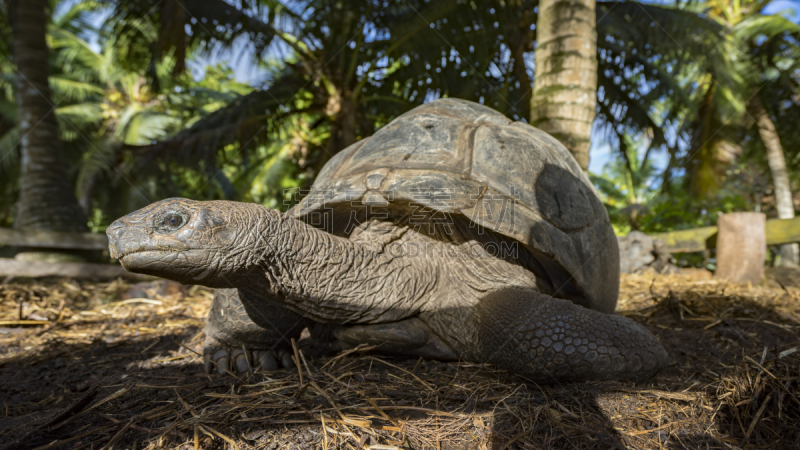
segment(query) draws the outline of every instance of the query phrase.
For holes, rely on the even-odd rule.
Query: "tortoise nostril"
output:
[[[110,243],[114,244],[121,239],[125,232],[125,224],[119,220],[114,222],[107,228],[106,233]]]

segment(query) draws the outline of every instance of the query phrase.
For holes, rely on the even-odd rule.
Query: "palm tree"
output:
[[[706,197],[719,189],[732,162],[741,157],[757,142],[766,150],[766,159],[773,174],[779,218],[793,217],[790,187],[780,136],[772,118],[786,107],[765,94],[779,92],[784,104],[797,85],[791,74],[800,69],[797,57],[797,40],[800,36],[800,27],[778,15],[767,16],[759,13],[769,1],[710,0],[704,3],[690,3],[656,9],[632,2],[621,3],[614,6],[616,13],[625,8],[642,9],[638,13],[629,9],[625,12],[632,22],[649,25],[650,33],[640,33],[635,25],[629,31],[617,26],[617,36],[623,36],[616,58],[639,58],[645,70],[635,72],[617,71],[616,75],[628,89],[607,90],[611,85],[602,81],[606,59],[600,58],[601,89],[616,101],[635,89],[640,74],[654,73],[670,77],[668,95],[651,91],[642,97],[645,107],[632,116],[650,117],[664,129],[671,127],[678,132],[675,144],[667,146],[671,154],[670,166],[664,172],[664,189],[669,190],[675,185],[669,179],[673,173],[685,171],[687,186],[696,197]],[[614,121],[606,119],[615,112],[600,100],[599,115],[607,125],[607,130],[619,137],[621,130],[612,126]],[[785,263],[796,259],[797,245],[787,245],[781,249]],[[618,14],[603,14],[598,30],[604,20],[617,21]],[[681,29],[675,29],[675,18],[683,16]],[[663,130],[652,128],[663,135],[653,140],[664,144]],[[687,150],[676,144],[682,140],[689,142]],[[599,47],[606,45],[609,35],[597,42]],[[643,59],[642,45],[652,52]]]
[[[790,183],[783,148],[773,120],[764,105],[766,101],[761,88],[767,83],[773,82],[768,73],[777,71],[782,66],[785,71],[788,65],[800,70],[796,56],[782,57],[778,51],[766,56],[760,55],[759,48],[773,48],[776,42],[786,44],[800,38],[800,26],[779,15],[765,15],[760,12],[770,1],[756,0],[709,0],[704,5],[705,11],[710,18],[723,26],[726,32],[727,61],[724,68],[710,67],[708,76],[704,83],[704,102],[693,125],[703,131],[695,134],[703,138],[695,140],[692,151],[700,154],[699,161],[706,161],[717,153],[707,149],[717,149],[736,141],[735,134],[730,132],[731,124],[750,128],[754,125],[761,142],[766,151],[766,158],[772,175],[778,218],[787,219],[795,216]],[[800,261],[797,244],[787,244],[780,247],[782,265],[797,265]],[[720,79],[721,71],[726,72],[726,78]]]
[[[101,41],[102,49],[97,53],[85,39],[93,32],[89,16],[98,5],[88,2],[71,4],[68,9],[60,8],[49,21],[47,40],[50,46],[50,68],[49,85],[58,103],[53,111],[59,125],[59,141],[65,155],[64,167],[76,187],[75,191],[81,207],[89,217],[89,225],[94,230],[102,230],[110,217],[115,217],[147,204],[153,198],[194,194],[203,182],[190,170],[177,171],[172,168],[154,165],[144,168],[123,151],[128,146],[138,146],[165,139],[240,96],[253,90],[248,86],[234,81],[231,71],[208,67],[204,78],[198,82],[186,77],[169,76],[175,63],[173,58],[165,56],[155,69],[164,80],[162,93],[153,92],[145,76],[121,66],[115,53],[116,42],[112,39]],[[20,156],[18,150],[20,127],[18,110],[14,97],[13,68],[4,59],[0,66],[0,112],[0,187],[7,195],[0,196],[0,219],[8,224],[12,209],[5,199],[14,199],[18,192]]]
[[[535,53],[536,69],[531,110],[531,124],[547,132],[564,143],[584,171],[588,170],[590,141],[595,114],[597,95],[597,42],[595,0],[540,0],[539,5],[539,17],[536,25],[538,45]]]
[[[14,227],[20,229],[67,231],[82,232],[87,230],[85,217],[77,202],[65,164],[59,137],[59,129],[54,112],[56,107],[48,81],[49,71],[49,51],[45,38],[49,16],[46,11],[47,4],[45,0],[15,1],[12,6],[15,19],[12,42],[14,59],[16,67],[16,98],[19,116],[19,131],[21,150],[20,188]]]
[[[795,215],[790,182],[783,149],[775,126],[757,94],[748,102],[748,108],[755,119],[758,132],[767,151],[767,158],[770,170],[772,174],[778,217],[782,219],[792,219]],[[794,266],[800,262],[800,256],[797,243],[780,245],[781,265]]]
[[[185,3],[186,12],[199,32],[192,34],[193,44],[182,38],[172,38],[177,44],[161,46],[160,54],[183,54],[180,45],[194,45],[207,49],[208,42],[201,39],[212,37],[215,32],[199,25],[221,17],[234,17],[219,25],[231,29],[225,41],[217,40],[219,46],[229,48],[232,35],[247,29],[259,56],[267,46],[282,56],[266,88],[241,97],[226,107],[201,119],[191,128],[166,141],[132,151],[140,161],[166,162],[171,161],[191,167],[203,162],[228,161],[234,159],[248,166],[250,154],[260,147],[281,140],[294,148],[278,145],[270,160],[260,162],[273,167],[276,158],[293,160],[293,168],[277,164],[309,182],[334,153],[373,133],[376,124],[382,124],[424,100],[428,88],[419,88],[404,70],[409,64],[408,42],[430,28],[428,21],[444,18],[459,6],[456,2],[443,2],[434,7],[426,20],[421,20],[414,9],[400,3],[386,7],[382,3],[368,0],[346,3],[319,0],[301,4],[274,2],[254,3],[248,8],[227,16],[215,8],[232,8],[225,2]],[[185,29],[154,20],[150,23],[162,34]],[[123,13],[113,16],[112,20],[130,23],[131,7],[127,4]],[[145,35],[128,48],[148,48]],[[137,16],[137,20],[148,21],[146,16]],[[154,43],[166,42],[160,36]],[[304,135],[309,139],[297,139],[298,135]]]
[[[81,205],[88,213],[99,207],[104,215],[118,215],[149,203],[150,199],[167,196],[184,195],[186,190],[191,191],[193,173],[185,170],[176,175],[168,168],[156,165],[149,166],[126,157],[124,149],[149,144],[157,140],[163,140],[190,126],[207,114],[252,91],[249,86],[236,82],[231,71],[209,66],[202,80],[196,81],[182,77],[169,76],[176,61],[166,56],[154,68],[163,80],[161,93],[154,92],[144,75],[118,66],[115,52],[116,44],[113,40],[105,41],[100,53],[92,50],[86,41],[74,33],[64,16],[49,31],[58,71],[49,81],[60,94],[64,104],[56,110],[59,121],[66,123],[78,133],[62,135],[62,141],[80,147],[81,158],[76,183]],[[152,182],[159,179],[170,178],[172,183]],[[223,191],[229,186],[221,185]]]
[[[309,155],[295,173],[313,180],[314,172],[333,154],[415,104],[444,95],[480,101],[518,120],[529,118],[532,71],[530,65],[537,17],[534,0],[481,2],[468,9],[456,0],[429,2],[376,2],[365,0],[352,4],[318,0],[301,4],[263,1],[248,4],[250,8],[225,16],[216,29],[229,30],[222,45],[247,30],[255,37],[256,54],[266,58],[280,52],[279,69],[265,88],[239,100],[168,141],[140,150],[155,159],[175,158],[188,163],[226,157],[221,152],[225,145],[265,142],[289,119],[300,114],[325,138],[305,150]],[[661,128],[668,120],[676,120],[671,109],[654,118],[650,107],[667,96],[681,102],[677,81],[663,66],[690,59],[685,53],[697,55],[713,34],[700,28],[696,15],[646,5],[612,2],[597,5],[604,15],[597,28],[606,38],[598,42],[597,55],[602,68],[598,73],[599,116],[615,134],[648,132],[652,137],[651,148],[666,144]],[[660,48],[649,47],[645,39],[653,29],[641,16],[668,15],[670,31],[679,36],[688,23],[697,29],[692,38],[679,42],[659,39]],[[224,14],[212,13],[214,1],[202,7],[186,3],[193,43],[199,46],[210,34],[199,26]],[[130,5],[125,10],[126,24],[137,23],[137,29],[149,29],[141,25],[148,17],[132,21]],[[124,47],[147,49],[156,44],[145,43]],[[160,53],[182,53],[174,47],[166,47]],[[157,30],[165,27],[153,17],[151,25]],[[188,38],[172,39],[183,45],[190,45]],[[272,52],[260,53],[266,45]],[[143,66],[149,59],[140,57]]]
[[[644,157],[644,152],[649,146],[648,139],[643,136],[634,137],[629,134],[624,134],[620,151],[624,154],[625,158],[613,159],[606,164],[601,175],[589,174],[592,183],[596,186],[616,228],[619,228],[618,232],[625,233],[631,229],[636,230],[640,229],[640,220],[642,216],[648,213],[648,205],[657,196],[657,191],[653,186],[655,180],[656,170],[651,160]]]
[[[720,59],[721,26],[692,12],[645,3],[608,1],[597,3],[596,35],[603,38],[596,40],[597,86],[594,98],[580,97],[589,104],[596,102],[597,124],[614,146],[621,148],[620,142],[626,133],[651,135],[645,158],[655,149],[667,147],[675,151],[677,144],[667,141],[664,130],[680,122],[693,107],[691,83],[684,82],[675,74],[689,71],[699,61]],[[482,102],[517,120],[531,120],[531,87],[535,85],[533,60],[548,54],[540,48],[533,52],[533,42],[541,43],[543,30],[535,25],[541,21],[535,9],[538,4],[543,12],[546,5],[533,0],[477,2],[473,8],[459,8],[442,19],[435,14],[449,2],[443,0],[420,5],[414,20],[430,23],[430,30],[425,29],[408,39],[400,49],[409,56],[409,62],[397,71],[418,85],[428,88],[427,99],[448,95]],[[536,78],[543,83],[553,82],[551,74]],[[555,61],[564,56],[575,59],[577,54],[553,55]],[[565,90],[558,93],[567,96],[578,91]],[[574,67],[571,60],[559,67]],[[544,70],[545,64],[536,64],[536,70]],[[572,41],[582,41],[579,36],[571,36]],[[588,128],[583,129],[588,143]],[[662,105],[668,98],[670,107]],[[590,107],[585,114],[594,114]],[[589,29],[587,36],[596,34]]]

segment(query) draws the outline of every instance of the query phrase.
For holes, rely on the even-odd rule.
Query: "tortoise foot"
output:
[[[209,374],[215,372],[221,374],[233,374],[258,371],[273,371],[283,369],[289,369],[294,367],[291,350],[283,348],[264,349],[250,348],[246,346],[234,347],[214,342],[207,342],[203,349],[204,361],[204,373]]]
[[[205,331],[206,337],[203,351],[205,373],[242,373],[259,369],[269,371],[293,367],[291,339],[299,339],[302,331],[308,321],[283,308],[259,299],[251,300],[257,308],[256,314],[263,319],[258,323],[251,319],[241,300],[240,295],[235,289],[216,289]]]

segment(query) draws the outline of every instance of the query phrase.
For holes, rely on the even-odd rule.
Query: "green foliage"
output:
[[[308,142],[308,156],[277,164],[286,172],[306,175],[309,182],[329,157],[415,105],[439,96],[453,96],[482,102],[516,119],[527,119],[532,81],[531,53],[535,39],[536,1],[503,2],[499,1],[462,3],[458,0],[377,2],[366,0],[345,3],[317,0],[301,3],[272,1],[251,3],[240,11],[250,18],[245,23],[255,34],[253,45],[258,51],[267,36],[275,52],[284,54],[265,88],[255,91],[195,123],[189,130],[140,151],[146,161],[173,161],[185,167],[229,161],[230,148],[249,154],[243,160],[264,157],[257,153],[291,129],[300,117],[327,138]],[[612,2],[599,5],[598,33],[605,37],[599,45],[601,99],[600,118],[617,141],[625,132],[650,134],[650,146],[642,159],[647,160],[650,149],[667,144],[662,128],[678,122],[693,104],[684,86],[676,82],[675,73],[699,59],[719,59],[722,27],[691,12],[631,2]],[[186,9],[197,23],[212,22],[221,12],[213,1],[199,9]],[[668,33],[681,36],[679,41],[654,32],[653,15],[657,15]],[[154,19],[143,18],[161,35],[175,29]],[[139,46],[156,45],[160,37],[138,34]],[[125,18],[135,10],[126,6]],[[667,98],[674,107],[662,107]],[[217,48],[231,44],[220,40]],[[287,158],[295,153],[277,152]],[[685,33],[688,22],[693,33]],[[194,43],[207,39],[192,37]]]
[[[655,198],[650,207],[650,211],[639,219],[640,230],[649,233],[663,232],[716,225],[717,219],[720,214],[746,210],[750,205],[746,198],[739,193],[726,190],[721,190],[712,198],[697,199],[685,193],[681,195],[660,195]]]
[[[710,49],[721,49],[717,57],[699,59],[690,65],[692,71],[680,74],[683,84],[691,84],[692,108],[666,103],[668,109],[679,109],[684,111],[679,122],[679,132],[691,143],[685,153],[673,148],[671,166],[679,172],[685,168],[690,175],[684,179],[693,196],[712,196],[727,183],[726,170],[735,160],[757,162],[766,171],[763,157],[757,156],[763,148],[752,116],[748,111],[748,101],[758,95],[766,105],[771,100],[797,104],[796,94],[798,67],[798,40],[800,36],[800,27],[780,15],[764,15],[760,13],[770,0],[711,0],[689,4],[705,21],[717,23],[722,27],[721,40]],[[784,96],[766,98],[764,89],[768,84],[772,92],[782,91]],[[779,134],[795,133],[791,130],[779,129]],[[665,178],[673,175],[675,171],[667,171]]]
[[[607,209],[611,220],[617,234],[626,234],[631,230],[641,229],[640,218],[649,213],[649,205],[658,193],[654,186],[657,181],[656,172],[651,160],[644,157],[649,144],[643,136],[635,138],[627,134],[623,136],[621,152],[625,158],[612,160],[606,164],[601,175],[590,174],[590,179],[597,189]]]
[[[727,182],[723,188],[706,197],[696,197],[688,190],[685,178],[692,176],[688,174],[671,179],[668,185],[661,187],[658,175],[650,160],[642,158],[649,145],[649,141],[641,136],[634,138],[626,134],[623,138],[623,150],[628,158],[608,161],[601,175],[590,174],[590,178],[604,202],[615,231],[619,235],[625,235],[632,230],[655,233],[715,225],[718,215],[731,212],[759,210],[768,205],[763,202],[768,182],[761,170],[745,164],[734,164],[728,167],[725,174]]]
[[[614,90],[600,82],[602,92],[610,94],[608,103],[600,96],[599,115],[632,116],[625,127],[607,127],[609,140],[620,147],[620,160],[611,162],[601,177],[592,177],[603,197],[618,233],[640,228],[644,232],[660,232],[715,224],[718,214],[736,211],[761,210],[774,216],[774,200],[770,196],[771,177],[767,166],[764,146],[747,109],[747,100],[758,94],[766,106],[785,148],[790,175],[797,181],[799,176],[798,135],[796,125],[800,119],[800,100],[798,86],[800,79],[798,26],[778,15],[767,16],[759,14],[766,2],[720,0],[716,1],[680,3],[654,12],[630,2],[615,5],[616,11],[626,10],[623,22],[610,27],[613,31],[605,41],[620,38],[614,45],[626,47],[639,71],[619,70],[615,82],[621,89]],[[632,202],[631,173],[628,136],[631,130],[648,129],[647,122],[633,122],[642,118],[653,123],[650,128],[658,130],[640,160],[648,161],[650,149],[664,147],[670,152],[670,162],[663,174],[659,189],[648,193],[652,197],[641,207],[634,209],[635,219],[625,207]],[[649,73],[658,78],[661,73],[671,79],[638,98],[633,83],[640,82],[640,75]],[[640,108],[630,110],[614,102],[625,95],[642,99]],[[601,72],[608,69],[607,64],[620,59],[600,59]],[[604,21],[613,24],[618,16],[610,16],[598,22],[598,31]],[[664,138],[666,129],[677,135],[668,142]],[[693,33],[680,32],[679,27],[688,27]],[[606,5],[598,3],[598,12]]]
[[[615,203],[607,193],[605,185],[612,184],[609,180],[621,179],[614,168],[619,166],[611,161],[611,169],[604,172],[604,178],[595,181],[604,200],[616,232],[624,235],[632,229],[637,229],[646,233],[657,233],[715,225],[720,214],[741,211],[760,210],[767,183],[760,171],[746,165],[732,165],[726,172],[728,183],[709,197],[695,197],[687,190],[685,181],[680,177],[672,179],[669,185],[654,189],[643,188],[639,195],[646,200],[638,205],[635,210],[638,214],[633,218],[618,206],[628,204],[628,197],[620,193],[619,185],[615,185],[613,199],[623,199],[622,203]]]
[[[538,1],[389,0],[309,1],[249,0],[233,4],[220,0],[181,2],[171,0],[59,2],[48,33],[56,110],[77,193],[97,230],[108,220],[157,199],[171,196],[252,201],[276,208],[289,207],[294,190],[307,187],[331,156],[419,103],[446,95],[482,102],[515,119],[528,119]],[[788,167],[800,167],[800,119],[797,26],[778,16],[760,16],[754,2],[742,0],[739,20],[731,19],[726,0],[663,5],[633,2],[598,2],[598,123],[611,146],[620,150],[593,182],[605,201],[617,230],[663,231],[715,223],[717,213],[754,208],[769,184],[761,181],[758,195],[743,179],[742,169],[749,161],[748,176],[765,178],[763,147],[746,114],[746,98],[757,92],[777,127],[786,148]],[[19,139],[11,62],[0,57],[0,226],[11,221],[19,161],[16,146]],[[232,70],[222,65],[205,68],[201,80],[190,77],[184,65],[207,57],[246,58],[269,72],[264,83],[237,83]],[[659,175],[652,165],[652,151],[665,148],[670,154],[669,168]],[[8,56],[9,22],[0,20],[0,55]],[[105,23],[95,30],[98,10],[108,14]],[[1,2],[0,19],[7,16],[7,2]],[[99,50],[88,43],[98,36]],[[800,171],[791,172],[800,183]]]
[[[155,166],[146,172],[140,171],[141,165],[124,150],[131,146],[145,145],[164,139],[253,89],[235,81],[229,68],[209,67],[205,79],[197,81],[184,77],[173,77],[169,83],[162,83],[165,92],[155,92],[142,74],[119,65],[117,50],[112,41],[104,41],[100,52],[96,52],[84,38],[88,21],[87,14],[100,3],[83,2],[74,4],[55,19],[49,27],[47,39],[51,49],[51,86],[56,107],[55,111],[77,194],[84,208],[89,210],[93,228],[104,226],[100,221],[109,219],[148,203],[155,197],[185,195],[190,188],[207,183],[207,178],[175,167]],[[11,62],[6,58],[0,61],[0,187],[4,194],[0,203],[0,225],[11,224],[19,174],[18,149],[19,136]],[[175,64],[173,58],[163,58],[155,68],[156,72],[167,75]]]

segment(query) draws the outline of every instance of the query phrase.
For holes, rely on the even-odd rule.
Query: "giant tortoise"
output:
[[[605,210],[588,179],[561,143],[528,124],[512,121],[488,107],[462,100],[442,99],[415,108],[368,137],[337,153],[323,168],[307,196],[286,214],[255,204],[222,201],[162,200],[121,218],[108,227],[111,252],[127,270],[217,288],[207,328],[207,371],[215,365],[221,370],[273,369],[291,364],[285,344],[310,326],[313,338],[342,349],[368,343],[377,353],[490,363],[538,381],[647,377],[668,363],[668,355],[653,334],[632,320],[614,314],[619,284],[619,257],[617,242]]]

